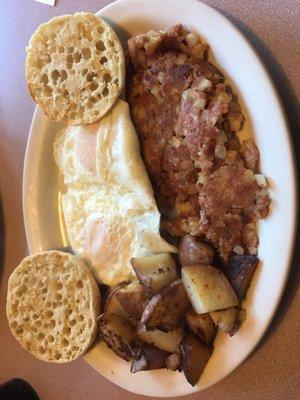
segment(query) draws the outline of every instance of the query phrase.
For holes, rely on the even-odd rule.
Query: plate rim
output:
[[[269,314],[264,328],[260,333],[259,338],[255,343],[234,368],[226,373],[222,379],[230,374],[250,356],[259,344],[269,328],[276,314],[286,287],[292,265],[296,239],[296,235],[298,210],[298,186],[296,160],[294,145],[285,109],[277,88],[267,67],[260,57],[254,46],[234,23],[218,10],[198,0],[187,0],[187,8],[189,3],[200,3],[200,6],[208,9],[220,18],[224,24],[230,27],[252,54],[255,59],[255,62],[264,76],[264,80],[268,83],[272,92],[274,100],[280,113],[279,117],[282,121],[283,125],[281,130],[285,132],[284,136],[287,141],[289,151],[288,156],[290,166],[292,195],[290,200],[291,206],[291,223],[288,234],[291,239],[288,250],[284,267],[284,277],[280,286],[280,291],[276,292],[277,297],[275,302],[272,302],[273,308],[272,313]],[[39,118],[43,115],[40,108],[36,106],[32,119],[27,142],[25,153],[23,172],[22,205],[26,238],[29,252],[32,253],[34,249],[33,238],[31,234],[30,213],[30,206],[27,201],[29,193],[29,184],[32,180],[30,173],[30,164],[33,162],[36,145],[34,141],[34,132],[38,124]],[[94,14],[101,15],[110,10],[123,3],[133,3],[137,0],[116,0]],[[185,392],[175,396],[180,396],[190,394],[199,390],[196,385],[189,393]],[[132,392],[125,386],[121,385],[113,379],[104,377],[126,390]],[[151,396],[145,391],[137,391],[135,393]],[[142,0],[146,3],[150,3],[158,0]],[[164,394],[164,397],[172,397],[174,394],[169,395]],[[84,361],[91,365],[87,360]]]

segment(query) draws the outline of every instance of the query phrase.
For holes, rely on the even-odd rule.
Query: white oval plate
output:
[[[144,32],[150,29],[156,30],[165,28],[179,22],[184,24],[190,29],[199,33],[211,46],[214,59],[226,74],[239,96],[247,116],[245,135],[253,134],[261,152],[261,168],[271,184],[272,207],[270,218],[260,223],[260,241],[259,256],[262,261],[254,277],[245,302],[247,319],[233,339],[224,334],[218,334],[215,343],[215,350],[197,386],[193,388],[186,381],[183,374],[163,370],[130,374],[130,365],[116,356],[103,344],[98,344],[85,355],[85,360],[106,378],[129,391],[150,396],[160,396],[164,397],[184,395],[206,388],[219,381],[237,367],[252,351],[264,334],[274,315],[285,286],[288,275],[294,239],[296,206],[296,185],[292,146],[282,109],[275,90],[264,68],[255,53],[237,29],[222,15],[208,6],[196,0],[120,0],[98,12],[112,23],[125,44],[126,33],[131,35]],[[60,127],[46,118],[38,107],[34,114],[26,151],[23,186],[23,203],[26,232],[29,249],[31,253],[43,250],[68,246],[60,206],[60,192],[62,185],[52,154],[52,145],[54,137]]]

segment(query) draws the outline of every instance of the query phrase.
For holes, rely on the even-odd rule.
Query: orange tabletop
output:
[[[109,4],[110,0],[56,0],[56,6],[52,7],[30,0],[0,0],[0,187],[2,202],[2,211],[0,241],[0,384],[15,377],[23,378],[33,385],[43,400],[112,399],[136,399],[140,397],[117,387],[101,376],[81,359],[66,365],[53,365],[41,362],[20,348],[10,333],[5,314],[5,301],[8,277],[14,268],[27,253],[27,248],[22,215],[22,177],[24,153],[33,112],[35,105],[28,94],[24,77],[25,48],[30,36],[38,25],[56,15],[84,10],[94,12]],[[190,395],[188,399],[257,400],[285,400],[300,399],[300,387],[299,364],[300,341],[299,318],[300,310],[299,273],[300,251],[296,251],[294,262],[286,291],[274,320],[267,333],[252,355],[227,378],[200,394]],[[298,157],[300,157],[300,128],[299,119],[300,113],[297,101],[300,97],[300,0],[207,0],[206,3],[218,9],[236,24],[246,35],[265,63],[274,80],[286,110]],[[270,152],[273,142],[270,137]]]

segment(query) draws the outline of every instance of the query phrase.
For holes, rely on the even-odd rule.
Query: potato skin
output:
[[[225,273],[234,290],[237,295],[239,300],[243,300],[250,285],[251,280],[258,265],[259,261],[257,255],[234,255],[230,260],[226,268]]]
[[[148,370],[148,361],[146,357],[143,353],[143,352],[139,350],[139,352],[137,349],[132,360],[131,368],[130,371],[131,373],[135,373],[140,371],[144,371]]]
[[[162,369],[166,368],[166,361],[170,353],[157,348],[157,347],[141,341],[139,341],[135,350],[132,362],[131,368],[131,372],[134,373],[141,371],[149,370]]]
[[[140,285],[139,282],[134,282],[126,286],[125,286],[116,292],[116,297],[124,311],[137,321],[141,319],[142,314],[149,300],[148,296],[143,286]]]
[[[170,355],[169,355],[166,360],[166,365],[167,369],[174,371],[182,369],[181,368],[181,354],[179,353],[174,353]]]
[[[140,322],[149,328],[156,328],[165,331],[178,327],[185,314],[186,309],[188,308],[189,302],[186,292],[181,279],[175,281],[160,293],[154,296],[150,301],[144,311]]]
[[[185,314],[185,320],[188,326],[193,333],[197,335],[202,342],[208,346],[212,343],[216,335],[217,331],[209,314],[198,314],[194,311],[192,307],[189,307]]]
[[[211,355],[213,350],[211,347],[207,347],[199,340],[195,334],[189,332],[184,338],[180,347],[181,348],[182,362],[182,368],[186,378],[189,383],[193,386],[198,382],[201,375]]]
[[[104,310],[105,313],[111,313],[119,315],[127,320],[129,316],[125,311],[118,300],[116,295],[118,291],[122,288],[121,286],[117,286],[110,292],[106,300]]]
[[[135,326],[139,325],[138,324],[139,318],[136,318],[129,314],[130,313],[126,310],[124,308],[121,304],[118,297],[119,292],[125,288],[125,284],[121,284],[114,288],[112,290],[107,298],[104,309],[105,314],[106,313],[111,313],[116,314],[124,318],[130,322]],[[129,311],[131,310],[128,307]]]
[[[183,266],[189,266],[202,264],[206,264],[210,265],[213,261],[214,256],[214,252],[213,248],[209,245],[205,243],[190,235],[184,235],[180,241],[179,248],[179,252],[178,256],[180,264]]]
[[[128,321],[122,317],[118,315],[110,313],[104,313],[98,317],[98,326],[100,338],[105,342],[108,347],[112,350],[120,357],[127,361],[131,359],[134,353],[134,335],[135,329],[133,325]]]

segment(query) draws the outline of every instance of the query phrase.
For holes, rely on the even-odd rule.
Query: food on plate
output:
[[[98,287],[89,269],[78,257],[58,251],[45,251],[26,257],[13,272],[9,278],[8,285],[6,313],[11,331],[22,347],[41,360],[50,362],[59,363],[69,362],[84,354],[93,342],[97,331],[97,319],[100,309],[100,295]]]
[[[138,35],[128,41],[128,75],[127,96],[134,124],[138,132],[144,161],[154,187],[159,209],[162,214],[162,228],[171,236],[180,237],[189,234],[213,245],[223,262],[227,262],[236,250],[256,254],[258,241],[256,230],[249,235],[245,233],[251,224],[255,225],[258,219],[263,219],[268,215],[270,199],[259,170],[259,152],[253,140],[249,138],[241,144],[237,133],[243,127],[244,117],[235,95],[226,83],[220,71],[207,60],[208,48],[207,44],[202,43],[198,35],[190,32],[180,24],[161,32],[150,31],[146,34]]]
[[[181,366],[181,354],[179,353],[175,353],[170,355],[169,355],[166,360],[166,366],[168,370],[177,371],[175,370],[180,370]]]
[[[141,318],[144,310],[149,300],[148,294],[143,286],[137,281],[133,281],[133,282],[121,288],[116,293],[116,298],[124,311],[138,322]]]
[[[126,319],[130,319],[130,317],[128,313],[124,310],[119,301],[116,295],[118,291],[123,287],[121,286],[116,286],[109,294],[106,300],[104,310],[105,313],[111,313],[116,314]]]
[[[168,331],[179,326],[186,310],[189,304],[187,293],[180,278],[172,283],[160,293],[152,297],[152,298],[146,307],[141,318],[141,323],[145,325],[148,329],[155,328]]]
[[[128,361],[132,358],[134,350],[134,326],[128,321],[124,318],[119,315],[114,314],[110,313],[104,313],[98,317],[98,325],[100,338],[105,342],[107,346],[113,350],[117,355],[127,361]]]
[[[240,142],[239,133],[245,120],[236,96],[219,70],[208,61],[208,47],[198,36],[178,24],[162,32],[151,31],[131,38],[128,43],[128,71],[127,102],[118,99],[125,84],[124,53],[118,38],[110,26],[100,18],[86,12],[54,18],[40,27],[32,37],[27,49],[26,76],[31,95],[51,119],[68,123],[57,135],[54,142],[54,158],[63,176],[65,188],[61,196],[62,211],[69,241],[75,256],[59,252],[45,252],[25,259],[11,276],[9,283],[7,313],[13,333],[24,347],[43,360],[57,362],[70,361],[84,353],[95,337],[97,319],[99,337],[113,352],[126,361],[131,361],[131,373],[163,368],[182,371],[192,386],[197,383],[213,351],[213,342],[218,329],[233,335],[245,316],[242,303],[258,263],[258,245],[257,222],[268,215],[270,202],[266,178],[259,172],[259,152],[251,137]],[[99,290],[92,274],[99,284],[106,285],[110,291],[100,317]],[[172,246],[165,238],[179,247]],[[88,268],[78,256],[87,262]]]
[[[235,327],[236,323],[237,323],[238,311],[236,307],[232,307],[227,309],[216,311],[210,312],[209,314],[214,323],[220,330],[228,333],[232,332]]]
[[[224,309],[238,305],[238,300],[236,295],[228,280],[222,272],[222,271],[214,267],[206,265],[200,265],[198,266],[193,266],[183,267],[181,271],[182,275],[182,281],[187,294],[195,312],[199,314],[202,314],[217,310]]]
[[[248,289],[254,273],[257,267],[259,261],[256,255],[234,255],[231,259],[225,271],[227,277],[239,299],[239,300],[243,300]]]
[[[139,342],[138,346],[134,352],[134,356],[132,360],[131,370],[132,374],[140,371],[151,370],[166,368],[167,358],[171,354],[147,343]]]
[[[214,251],[212,247],[206,243],[202,242],[197,238],[190,235],[184,235],[181,239],[179,245],[179,250],[178,257],[180,262],[182,266],[190,266],[202,264],[208,264],[208,265],[212,264],[214,257]]]
[[[182,327],[171,329],[166,332],[164,332],[158,329],[151,330],[147,330],[147,328],[143,325],[138,327],[137,333],[137,337],[143,341],[147,343],[151,344],[160,349],[171,353],[175,353],[179,346],[182,340],[184,333],[184,331]]]
[[[211,315],[207,313],[203,314],[198,314],[194,311],[192,307],[189,307],[185,314],[185,321],[190,330],[195,334],[196,334],[201,341],[208,346],[211,345],[216,335],[217,331],[215,328]]]
[[[195,384],[212,351],[208,346],[212,343],[218,328],[233,335],[241,321],[241,302],[244,297],[258,262],[257,256],[259,241],[257,230],[258,220],[266,218],[269,211],[270,199],[267,189],[267,180],[259,171],[259,152],[253,139],[239,134],[246,122],[241,107],[231,87],[226,83],[224,75],[208,60],[208,45],[197,36],[179,24],[160,32],[151,31],[136,36],[128,40],[127,95],[132,119],[139,136],[142,156],[153,186],[158,208],[162,215],[161,224],[162,234],[174,243],[179,243],[178,260],[182,268],[179,274],[191,305],[186,308],[184,317],[188,332],[181,345],[182,367],[189,382]],[[149,328],[155,326],[164,319],[160,306],[163,291],[151,299],[143,313],[142,322]],[[188,355],[198,353],[191,348],[198,349],[197,343],[204,347],[203,365],[197,364],[198,369],[186,362]],[[138,270],[137,275],[142,283]],[[197,355],[193,362],[197,363]],[[166,310],[164,303],[162,309]]]
[[[183,371],[188,382],[193,386],[197,383],[212,353],[212,348],[205,346],[199,339],[196,335],[192,333],[188,333],[184,338],[181,344],[182,366]]]
[[[130,370],[131,373],[134,373],[147,370],[148,368],[148,361],[145,356],[140,349],[139,351],[136,351],[134,358],[133,358]],[[162,361],[159,365],[158,369],[164,368],[164,361]]]
[[[199,202],[201,209],[201,223],[204,228],[206,237],[214,244],[218,246],[220,255],[225,261],[230,260],[230,253],[243,253],[245,250],[257,254],[257,247],[253,247],[251,242],[247,242],[247,236],[243,234],[247,228],[249,221],[256,222],[257,218],[264,218],[268,215],[269,197],[265,190],[260,187],[253,171],[245,167],[239,160],[236,164],[230,165],[225,165],[216,170],[203,181],[202,188],[199,194]]]
[[[212,321],[208,314],[197,315],[191,308],[183,285],[179,278],[164,288],[157,294],[148,294],[151,298],[146,305],[140,320],[136,327],[130,322],[130,318],[137,317],[136,309],[129,307],[126,311],[126,315],[122,316],[117,305],[116,310],[119,315],[105,312],[98,319],[100,338],[119,356],[127,361],[132,360],[131,369],[132,373],[149,370],[165,368],[174,371],[183,369],[188,381],[194,385],[198,380],[212,352],[211,344],[216,334],[216,330]],[[126,293],[135,292],[141,285],[138,281],[125,285],[120,285],[107,297],[110,302],[110,296],[118,295],[122,290]],[[197,334],[198,338],[194,335],[193,331]]]
[[[134,271],[141,284],[145,287],[147,291],[153,295],[158,293],[165,287],[172,282],[177,278],[177,271],[174,259],[172,257],[169,253],[164,253],[160,254],[156,254],[144,257],[134,258],[131,261]]]
[[[55,17],[48,22],[41,25],[32,36],[27,47],[26,70],[26,77],[29,91],[32,97],[42,109],[45,114],[53,120],[66,122],[73,125],[77,125],[93,123],[103,117],[113,105],[123,90],[125,79],[125,66],[123,49],[117,36],[109,24],[93,14],[82,12],[74,15],[67,15]]]
[[[153,194],[153,190],[140,155],[138,139],[130,118],[128,104],[122,100],[118,100],[110,112],[97,123],[93,125],[77,127],[68,127],[58,134],[54,143],[54,153],[55,159],[63,175],[67,191],[62,197],[62,206],[65,223],[69,240],[74,252],[87,258],[97,282],[113,286],[136,277],[130,261],[132,258],[146,256],[154,253],[177,252],[177,249],[169,244],[159,234],[160,216]]]

